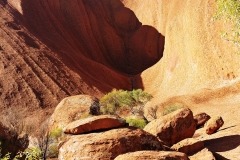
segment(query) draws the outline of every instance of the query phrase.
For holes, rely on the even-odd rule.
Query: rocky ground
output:
[[[159,112],[164,104],[171,102],[177,102],[187,105],[194,113],[205,112],[212,116],[222,116],[225,123],[218,132],[210,136],[205,134],[203,129],[199,129],[194,136],[204,141],[206,145],[213,151],[218,159],[239,159],[240,152],[239,143],[240,130],[239,125],[239,95],[240,91],[239,78],[240,73],[239,66],[240,59],[238,46],[220,37],[222,31],[229,30],[231,26],[220,21],[210,21],[216,9],[214,0],[189,1],[167,0],[107,0],[103,1],[95,0],[70,1],[62,0],[51,1],[45,0],[28,1],[24,0],[0,0],[0,113],[5,121],[9,121],[9,117],[16,119],[22,119],[26,122],[37,126],[50,116],[59,102],[64,98],[71,95],[86,94],[100,98],[101,96],[114,88],[128,89],[141,88],[153,95],[153,99],[146,107],[159,107]]]
[[[238,104],[233,105],[229,105],[231,102],[219,105],[219,101],[216,103],[207,103],[203,105],[203,104],[198,107],[193,109],[194,112],[203,112],[203,111],[208,113],[212,116],[221,115],[224,120],[224,124],[222,128],[214,134],[212,135],[208,135],[206,134],[204,129],[203,128],[196,131],[195,135],[193,136],[200,140],[204,141],[205,144],[207,148],[216,153],[215,154],[216,158],[222,160],[235,160],[239,159],[240,149],[240,125],[239,120],[240,120],[239,116],[240,112],[239,109],[240,105]]]

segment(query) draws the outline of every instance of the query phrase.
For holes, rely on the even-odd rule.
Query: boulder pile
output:
[[[182,108],[152,121],[147,124],[144,129],[133,127],[129,127],[124,119],[116,115],[101,115],[93,116],[76,120],[68,121],[63,128],[64,133],[67,135],[64,141],[59,146],[59,153],[58,158],[59,160],[70,159],[76,159],[83,158],[87,160],[94,159],[114,159],[118,160],[125,159],[137,160],[154,159],[162,160],[169,159],[183,160],[194,159],[194,160],[201,159],[204,154],[207,160],[213,160],[215,159],[213,155],[209,150],[205,148],[204,143],[193,137],[197,127],[201,125],[202,127],[206,122],[204,130],[208,131],[211,130],[211,134],[215,132],[218,128],[222,126],[223,122],[222,118],[213,118],[208,121],[206,120],[210,118],[206,113],[201,113],[194,116],[192,112],[189,108]],[[81,108],[81,99],[85,99],[83,95],[79,97],[75,97],[77,101],[71,101],[71,105],[69,105],[70,97],[68,101],[64,100],[67,106],[62,103],[62,108],[67,111],[69,107],[74,107]],[[55,118],[54,125],[59,127],[57,117],[53,114]],[[87,104],[90,108],[92,102],[84,105],[85,110],[87,111]],[[59,113],[59,107],[55,110]],[[63,124],[60,119],[59,123]],[[74,103],[78,101],[78,105]],[[213,124],[219,124],[217,125],[211,125]]]

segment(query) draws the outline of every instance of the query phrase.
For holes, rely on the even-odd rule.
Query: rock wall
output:
[[[34,1],[22,0],[0,0],[1,25],[0,34],[1,38],[0,42],[1,46],[1,75],[0,79],[1,93],[1,103],[0,107],[5,109],[10,108],[15,108],[16,112],[28,107],[28,112],[44,117],[49,115],[60,100],[70,95],[85,94],[100,97],[114,88],[130,90],[135,87],[134,75],[140,73],[158,61],[162,56],[164,45],[164,37],[154,27],[148,26],[143,26],[139,21],[132,10],[126,8],[120,0],[106,0],[102,1],[96,0],[58,0],[54,1],[50,0],[38,0]]]
[[[60,0],[37,0],[33,1],[25,0],[0,0],[0,22],[1,26],[0,33],[1,38],[0,43],[1,61],[0,70],[1,108],[31,108],[32,114],[38,114],[40,109],[42,116],[49,115],[60,100],[67,96],[84,93],[99,97],[114,88],[130,89],[135,88],[143,88],[155,97],[149,105],[159,104],[172,97],[186,95],[195,95],[194,103],[201,103],[213,97],[217,98],[239,93],[239,60],[238,47],[231,42],[220,38],[221,31],[229,28],[220,21],[210,22],[215,9],[214,0],[201,1],[185,0],[181,1],[153,0],[149,1],[141,0]],[[41,108],[47,108],[42,112]]]
[[[239,67],[239,63],[240,57],[238,53],[239,51],[239,47],[226,39],[220,37],[221,33],[228,30],[230,26],[220,21],[211,21],[216,8],[214,0],[198,1],[188,0],[180,1],[174,0],[170,3],[166,0],[159,1],[155,0],[150,1],[138,0],[129,1],[127,0],[122,0],[126,7],[132,9],[142,23],[156,27],[157,30],[165,36],[165,45],[164,54],[162,58],[158,63],[141,73],[139,77],[140,86],[144,86],[145,90],[153,94],[155,98],[154,97],[153,103],[158,104],[166,99],[170,97],[185,95],[192,95],[196,93],[198,97],[205,97],[205,100],[213,98],[222,97],[232,94],[236,94],[239,89],[238,85],[240,72]],[[236,89],[234,92],[226,86],[231,86]]]

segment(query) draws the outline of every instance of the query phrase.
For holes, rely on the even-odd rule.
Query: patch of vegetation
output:
[[[84,113],[83,113],[79,116],[81,117],[78,117],[79,120],[82,119],[88,118],[93,116],[93,115],[86,112]]]
[[[9,156],[12,154],[8,153],[2,157],[1,153],[0,156],[0,160],[10,160],[11,157]]]
[[[54,138],[57,139],[62,136],[63,132],[62,128],[58,128],[56,129],[52,131],[51,130],[50,137],[50,138]]]
[[[240,1],[238,0],[216,0],[217,12],[214,14],[213,19],[214,20],[219,19],[223,19],[224,21],[224,23],[231,23],[233,27],[228,30],[229,31],[224,31],[221,36],[227,38],[227,40],[231,41],[236,44],[240,46]]]
[[[54,158],[58,157],[58,143],[54,143],[50,145],[48,149],[48,157],[50,158]]]
[[[15,158],[17,159],[17,158],[21,159],[19,158],[25,157],[25,160],[38,160],[42,159],[42,152],[39,148],[31,147],[32,148],[28,148],[23,152],[19,152]],[[20,157],[17,157],[18,156]]]
[[[186,107],[182,104],[178,103],[172,103],[170,104],[169,104],[163,107],[162,116],[166,115],[175,111],[179,109],[185,108]]]
[[[118,90],[115,89],[113,90],[100,99],[100,109],[101,113],[106,114],[114,114],[118,115],[121,111],[127,107],[127,108],[131,110],[131,111],[134,115],[136,114],[143,115],[143,108],[148,101],[152,98],[154,97],[148,93],[141,90],[143,89],[139,89],[130,91]]]
[[[45,160],[49,157],[51,156],[51,158],[57,158],[58,151],[56,151],[56,146],[58,146],[58,144],[65,140],[66,137],[64,133],[63,132],[62,128],[58,128],[51,131],[49,131],[48,122],[48,120],[44,122],[40,128],[40,132],[38,136],[39,147],[41,151],[42,159]]]
[[[15,160],[19,160],[24,158],[26,160],[38,160],[42,159],[42,153],[40,149],[38,148],[28,148],[23,152],[21,152],[21,151],[16,154],[14,158],[11,158],[11,153],[8,153],[2,157],[1,153],[0,151],[0,160],[8,160],[12,159]],[[0,150],[1,151],[1,147]]]
[[[132,126],[143,129],[147,124],[146,120],[142,119],[136,119],[130,118],[126,118],[126,122],[130,125],[128,126]]]

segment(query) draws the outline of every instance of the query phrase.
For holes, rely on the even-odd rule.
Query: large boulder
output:
[[[48,123],[49,123],[50,130],[52,130],[65,127],[70,123],[74,121],[79,120],[82,115],[91,113],[90,112],[90,108],[92,104],[95,104],[95,98],[91,96],[85,95],[79,95],[75,96],[71,96],[63,99],[57,106],[54,112],[51,116]]]
[[[196,129],[196,124],[194,119],[193,118],[193,114],[191,110],[187,108],[183,108],[175,111],[169,114],[158,119],[152,121],[148,124],[145,126],[144,130],[156,136],[161,140],[168,146],[171,146],[176,143],[186,138],[191,138],[193,135]]]
[[[208,114],[204,113],[200,113],[196,115],[195,114],[194,118],[196,122],[197,126],[197,128],[200,128],[202,126],[211,118]]]
[[[218,116],[216,117],[211,118],[207,123],[206,122],[205,129],[207,134],[212,134],[218,130],[219,128],[223,126],[224,122],[222,118],[223,117]]]
[[[157,160],[189,160],[186,154],[178,152],[170,151],[158,151],[160,152],[154,151],[136,151],[138,152],[134,152],[123,154],[118,156],[113,160],[154,160],[152,159]]]
[[[58,155],[59,160],[74,159],[79,159],[79,157],[86,159],[103,159],[107,160],[116,158],[118,155],[123,154],[128,152],[132,152],[144,150],[163,150],[162,145],[160,141],[154,136],[148,133],[143,130],[132,127],[128,127],[130,128],[125,128],[115,129],[104,132],[79,135],[72,136],[61,145],[59,151],[59,157]]]
[[[176,144],[174,144],[171,148],[172,150],[184,153],[188,155],[192,155],[200,151],[204,148],[204,143],[201,141],[197,140],[193,138],[189,138],[185,139],[181,141]]]
[[[117,116],[111,115],[99,115],[101,116],[96,116],[88,118],[81,120],[75,121],[67,125],[66,129],[65,129],[64,133],[69,134],[78,134],[85,133],[98,130],[102,130],[116,128],[124,126],[126,123],[125,119],[123,119]]]

